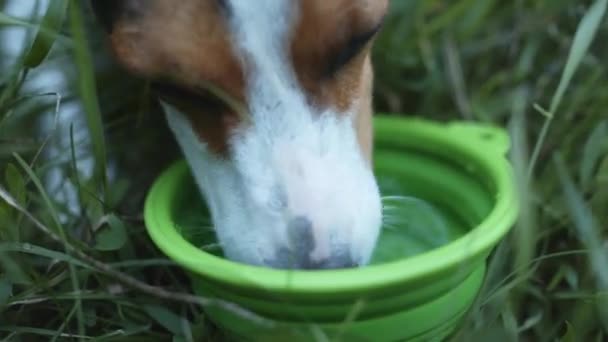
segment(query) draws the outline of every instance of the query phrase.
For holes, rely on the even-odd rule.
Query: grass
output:
[[[0,330],[0,339],[11,341],[83,340],[176,341],[221,340],[221,333],[205,320],[200,307],[214,303],[190,295],[185,276],[155,249],[145,233],[141,216],[143,199],[153,178],[180,154],[145,83],[129,78],[111,62],[87,9],[81,13],[81,1],[30,1],[32,12],[14,14],[16,0],[0,0],[0,33],[17,32],[17,39],[0,39]],[[510,131],[513,142],[511,154],[523,205],[520,220],[510,236],[494,252],[483,292],[455,339],[464,341],[507,340],[538,341],[605,341],[608,337],[608,118],[607,45],[606,0],[577,2],[562,0],[471,1],[410,0],[393,2],[391,14],[374,51],[376,74],[376,110],[443,120],[473,120],[501,125]]]

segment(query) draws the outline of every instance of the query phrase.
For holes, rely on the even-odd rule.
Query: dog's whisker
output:
[[[207,251],[217,251],[222,250],[222,245],[219,243],[210,243],[212,244],[207,244],[200,246],[200,249]]]

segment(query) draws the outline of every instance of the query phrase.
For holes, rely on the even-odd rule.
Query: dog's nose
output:
[[[357,265],[352,259],[348,253],[340,253],[336,254],[332,254],[330,258],[323,260],[319,262],[315,262],[311,263],[309,269],[332,269],[349,268],[357,266]]]
[[[318,262],[312,261],[310,257],[307,255],[299,259],[295,258],[295,253],[286,249],[281,249],[276,255],[275,259],[271,260],[266,260],[266,264],[267,266],[279,269],[303,269],[307,270],[322,269],[332,269],[349,268],[358,266],[347,253],[332,255],[332,257]]]
[[[333,250],[330,257],[324,260],[316,261],[312,259],[311,254],[315,247],[315,242],[313,232],[313,224],[307,217],[299,216],[290,221],[287,228],[290,242],[290,249],[284,248],[277,252],[275,260],[268,262],[269,266],[284,269],[332,269],[352,267],[356,266],[350,255],[347,248],[342,248],[338,250]]]
[[[291,257],[294,264],[302,268],[309,268],[310,260],[311,259],[310,254],[314,250],[315,245],[312,222],[307,217],[299,216],[292,219],[288,224],[288,232],[291,248]]]

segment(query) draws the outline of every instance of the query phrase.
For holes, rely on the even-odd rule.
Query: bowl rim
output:
[[[176,226],[171,219],[171,200],[179,190],[176,185],[189,170],[184,160],[175,163],[162,173],[153,184],[145,200],[144,209],[145,224],[149,235],[158,248],[172,260],[192,273],[223,284],[273,292],[314,294],[341,291],[362,291],[432,276],[472,260],[494,248],[513,226],[519,212],[512,169],[506,157],[509,146],[509,138],[503,129],[492,126],[460,121],[441,123],[420,119],[377,114],[374,118],[374,128],[378,140],[404,143],[410,139],[430,139],[439,144],[452,147],[475,158],[477,162],[483,164],[496,188],[496,203],[485,219],[466,234],[438,248],[404,259],[352,269],[322,270],[280,270],[234,262],[208,253],[192,245],[176,230]],[[389,134],[390,138],[379,138]]]

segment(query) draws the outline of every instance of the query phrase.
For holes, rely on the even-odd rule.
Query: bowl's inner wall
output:
[[[384,225],[371,264],[377,264],[401,259],[422,253],[446,244],[462,236],[479,224],[487,215],[495,204],[487,178],[474,163],[463,163],[453,155],[443,155],[415,149],[406,149],[402,146],[393,149],[389,146],[377,146],[374,156],[375,172],[383,198],[384,214]],[[222,256],[222,251],[216,240],[209,214],[192,179],[188,176],[179,187],[185,191],[173,205],[173,215],[177,229],[190,243],[216,256]]]

